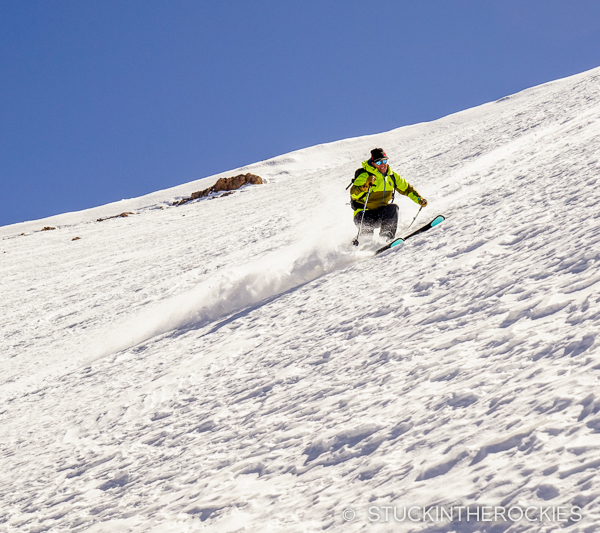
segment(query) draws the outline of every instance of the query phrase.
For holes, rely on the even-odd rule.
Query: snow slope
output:
[[[481,531],[600,531],[600,388],[600,270],[599,158],[600,132],[600,68],[432,122],[302,150],[227,173],[254,172],[268,181],[225,197],[170,207],[172,201],[212,184],[218,176],[104,207],[0,228],[1,317],[0,439],[0,531],[146,532]],[[446,223],[375,259],[348,246],[355,233],[344,189],[353,171],[374,146],[384,146],[394,167],[430,201],[415,225],[443,212]],[[572,522],[543,521],[423,520],[386,521],[384,507],[477,506],[568,508]],[[407,225],[418,208],[409,200],[396,197]],[[95,220],[130,210],[134,215],[99,222]]]

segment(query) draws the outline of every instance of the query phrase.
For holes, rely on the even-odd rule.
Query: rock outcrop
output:
[[[125,212],[118,215],[102,218],[97,219],[98,222],[110,219],[122,217],[127,217],[134,214],[133,212]]]
[[[232,191],[238,189],[247,184],[260,184],[264,183],[263,179],[256,175],[249,173],[227,178],[219,178],[215,184],[211,187],[202,191],[195,192],[189,197],[173,203],[173,205],[182,205],[190,201],[209,196],[212,193],[216,193],[224,191]],[[224,196],[230,194],[229,192],[219,196]]]

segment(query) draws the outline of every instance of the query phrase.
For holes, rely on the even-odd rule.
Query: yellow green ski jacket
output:
[[[354,216],[358,213],[362,211],[367,194],[366,182],[370,173],[375,176],[375,183],[371,188],[366,209],[368,210],[377,208],[388,204],[392,201],[394,190],[394,179],[396,190],[401,194],[409,197],[417,204],[421,195],[403,178],[398,174],[392,171],[389,164],[385,175],[380,172],[375,166],[370,165],[368,160],[361,163],[364,171],[357,176],[354,181],[350,191],[351,197],[360,207],[354,211]]]

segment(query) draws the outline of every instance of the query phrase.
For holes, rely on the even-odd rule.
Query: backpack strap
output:
[[[394,184],[393,192],[391,202],[389,203],[393,203],[395,195],[396,187],[397,189],[396,180],[393,172],[392,170],[391,177]]]

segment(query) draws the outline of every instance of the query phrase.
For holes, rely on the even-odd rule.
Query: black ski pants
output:
[[[377,226],[380,226],[380,236],[390,239],[395,237],[398,223],[398,213],[399,207],[395,204],[390,204],[374,209],[365,210],[364,214],[364,219],[361,234],[372,234]],[[354,221],[357,227],[360,227],[361,222],[364,212],[360,211],[354,216]]]

